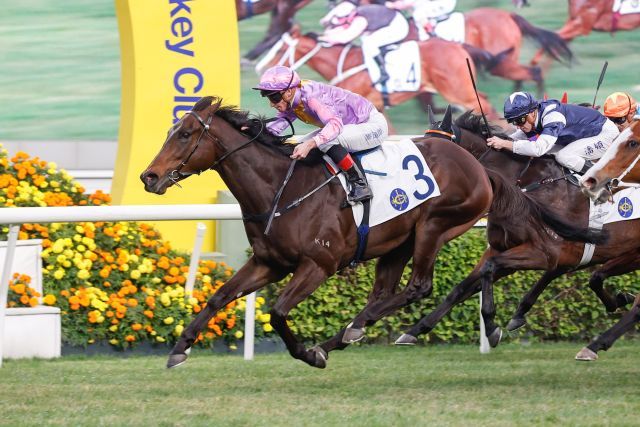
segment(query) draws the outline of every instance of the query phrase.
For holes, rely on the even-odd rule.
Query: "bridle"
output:
[[[219,138],[209,132],[211,123],[213,118],[214,112],[211,112],[207,118],[206,123],[195,111],[191,110],[184,115],[190,114],[199,122],[202,127],[202,130],[196,141],[195,145],[184,161],[181,162],[177,168],[169,173],[169,179],[180,188],[178,181],[192,175],[199,175],[206,170],[214,169],[224,160],[236,152],[246,147],[260,136],[264,129],[264,122],[260,119],[261,128],[257,135],[247,141],[239,146],[225,153],[221,156],[208,168],[194,172],[185,173],[180,171],[189,161],[198,148],[203,136],[206,134],[213,143],[220,143]]]

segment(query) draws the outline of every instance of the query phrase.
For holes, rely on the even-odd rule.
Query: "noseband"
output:
[[[204,170],[214,169],[224,160],[232,154],[244,148],[257,139],[262,133],[264,129],[264,122],[260,119],[261,128],[258,134],[243,144],[227,152],[214,162],[212,166],[207,169],[197,171],[197,172],[184,173],[180,171],[189,161],[198,148],[202,138],[205,134],[210,138],[212,142],[220,142],[219,138],[209,132],[210,126],[213,116],[213,112],[209,115],[206,122],[194,111],[189,111],[185,114],[191,114],[202,125],[202,130],[193,149],[186,158],[178,167],[169,174],[169,179],[180,188],[178,181],[194,174],[200,175]]]

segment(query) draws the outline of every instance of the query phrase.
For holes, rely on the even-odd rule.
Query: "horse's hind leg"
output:
[[[271,324],[281,337],[292,357],[303,361],[312,366],[320,368],[326,367],[327,355],[323,349],[317,346],[307,351],[304,346],[295,336],[287,324],[287,318],[289,311],[305,299],[323,283],[327,277],[327,271],[309,258],[303,260],[294,273],[293,277],[281,292],[274,306],[271,311]]]
[[[637,250],[609,260],[592,274],[589,281],[589,286],[603,303],[608,312],[615,312],[618,308],[622,308],[634,301],[634,295],[623,292],[619,292],[615,297],[605,290],[603,286],[604,282],[607,278],[622,275],[636,270],[640,268],[640,254]]]
[[[587,361],[592,361],[597,359],[597,352],[600,350],[608,350],[618,338],[631,329],[640,321],[640,295],[638,295],[635,300],[633,305],[629,311],[612,327],[592,341],[575,356],[576,360]]]
[[[554,279],[564,274],[571,269],[569,266],[560,268],[545,272],[543,276],[538,280],[521,300],[515,312],[507,326],[507,330],[511,332],[520,328],[526,324],[525,316],[536,302],[539,296]]]
[[[199,334],[216,313],[232,301],[255,291],[270,283],[280,280],[286,273],[278,271],[256,261],[253,256],[236,274],[209,299],[205,307],[190,323],[184,330],[171,352],[167,364],[168,369],[186,362],[188,352]]]
[[[392,251],[379,258],[376,267],[376,277],[374,286],[369,296],[367,304],[388,298],[396,292],[397,286],[400,281],[405,266],[411,257],[413,246],[413,238]],[[357,322],[355,320],[350,325],[344,328],[333,337],[320,345],[327,353],[336,349],[341,350],[345,348],[351,343],[360,340],[364,335],[364,322]],[[348,328],[348,333],[345,339],[345,332]]]

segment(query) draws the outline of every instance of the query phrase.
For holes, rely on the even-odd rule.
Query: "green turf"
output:
[[[241,426],[252,425],[275,426],[404,426],[481,425],[504,426],[556,425],[569,426],[636,425],[640,403],[637,378],[640,372],[637,342],[620,342],[596,362],[588,363],[572,360],[580,344],[505,345],[486,355],[480,355],[476,346],[438,346],[407,348],[376,346],[355,347],[331,354],[327,370],[311,368],[283,353],[256,356],[254,362],[246,362],[237,356],[197,353],[185,365],[170,371],[164,370],[165,357],[93,358],[69,357],[53,361],[7,361],[0,372],[0,425],[14,426],[67,425]]]
[[[115,140],[119,131],[120,73],[117,25],[113,0],[23,0],[3,4],[0,22],[0,140],[48,140],[52,139]],[[559,97],[567,89],[571,101],[592,101],[595,87],[604,60],[611,62],[599,98],[600,103],[608,93],[617,90],[630,90],[639,98],[637,47],[640,41],[640,29],[633,32],[619,32],[613,37],[606,33],[595,33],[571,43],[579,61],[570,69],[555,65],[548,76],[548,95]],[[550,29],[558,29],[566,18],[567,4],[560,0],[533,0],[533,5],[518,12],[535,24]],[[391,109],[390,115],[399,133],[413,134],[423,131],[425,119],[415,100]],[[240,23],[241,51],[246,52],[262,36],[267,24],[267,14]],[[242,106],[256,112],[266,113],[271,111],[264,101],[249,89],[258,76],[250,69],[242,72]],[[499,109],[504,98],[512,88],[512,83],[491,76],[478,80],[480,90],[488,93],[493,104]],[[319,30],[318,18],[326,11],[326,0],[315,0],[297,16],[305,31]],[[462,11],[481,6],[497,7],[514,10],[508,0],[459,0],[458,7]],[[522,58],[528,61],[534,48],[529,44]],[[300,71],[306,77],[315,78],[315,74],[304,68]]]

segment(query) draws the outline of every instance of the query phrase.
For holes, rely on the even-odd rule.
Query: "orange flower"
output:
[[[135,323],[131,325],[132,330],[137,331],[141,330],[143,326],[139,323]]]
[[[130,342],[134,342],[136,340],[135,336],[131,335],[127,335],[125,338],[125,341]]]
[[[149,310],[145,310],[144,312],[143,310],[143,314],[150,319],[153,319],[154,315],[154,313],[153,312]]]

